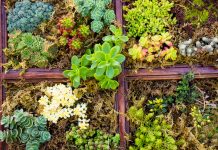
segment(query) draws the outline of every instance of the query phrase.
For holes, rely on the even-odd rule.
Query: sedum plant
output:
[[[58,51],[57,45],[46,40],[38,36],[35,36],[31,33],[21,33],[20,31],[16,31],[11,34],[9,34],[8,46],[9,47],[4,50],[6,56],[11,58],[14,64],[12,65],[18,66],[18,68],[25,66],[31,67],[35,67],[34,66],[42,68],[48,66],[49,62],[50,61],[57,57],[56,56]],[[10,67],[10,64],[4,64],[9,67]],[[18,58],[18,60],[15,59]]]
[[[136,44],[131,48],[129,50],[129,54],[135,61],[135,59],[140,60],[145,60],[150,63],[154,61],[171,60],[176,60],[177,56],[177,51],[173,46],[172,42],[170,41],[171,39],[171,35],[167,32],[165,33],[160,34],[162,35],[157,35],[151,36],[146,34],[140,38],[139,43],[140,44]]]
[[[21,109],[22,110],[15,110],[11,116],[3,116],[1,120],[1,124],[2,126],[3,124],[4,128],[8,128],[4,131],[0,131],[0,140],[9,143],[18,141],[24,144],[26,144],[26,150],[39,150],[41,144],[45,143],[51,139],[51,135],[47,129],[47,121],[43,116],[35,117],[27,112],[25,112]]]
[[[143,35],[144,33],[154,35],[158,35],[162,33],[162,32],[166,32],[167,28],[168,27],[176,23],[176,20],[172,18],[172,14],[170,14],[170,11],[174,4],[170,2],[167,0],[136,0],[131,4],[123,8],[126,12],[127,13],[123,16],[127,22],[126,26],[128,30],[128,36],[131,37],[139,37]]]
[[[184,75],[182,79],[179,83],[176,90],[176,101],[175,99],[176,104],[189,103],[194,103],[200,96],[200,94],[196,88],[196,87],[190,82],[194,80],[194,74],[191,72],[190,72],[185,75]]]
[[[17,1],[14,8],[9,10],[8,16],[7,19],[8,26],[7,29],[9,32],[13,32],[15,30],[20,30],[23,32],[31,32],[36,29],[38,25],[45,21],[49,20],[50,16],[51,17],[53,10],[53,6],[48,3],[38,1],[36,2],[32,2],[28,0],[23,0],[21,1]]]
[[[103,150],[118,149],[118,148],[120,141],[120,135],[118,134],[114,135],[105,133],[100,130],[95,130],[91,129],[81,130],[76,127],[72,127],[70,131],[66,133],[66,138],[68,142],[73,142],[79,150]]]
[[[110,25],[115,19],[115,12],[107,7],[111,4],[112,0],[78,0],[74,0],[74,2],[76,6],[76,10],[84,17],[92,17],[90,18],[94,21],[91,22],[91,27],[92,31],[98,33],[102,30],[105,25]]]
[[[74,95],[72,90],[70,86],[66,86],[62,84],[55,84],[57,85],[51,87],[47,87],[41,91],[45,93],[45,95],[40,98],[38,102],[39,102],[39,107],[43,107],[40,110],[40,114],[42,115],[50,121],[54,123],[58,123],[56,122],[61,118],[67,119],[68,118],[73,116],[77,116],[78,118],[78,125],[81,129],[85,129],[89,126],[87,117],[86,113],[87,109],[87,104],[83,103],[79,104],[81,103],[76,104],[78,100],[78,98]]]
[[[93,53],[90,52],[84,55],[79,59],[77,56],[73,56],[72,59],[71,64],[72,62],[71,70],[65,70],[64,73],[65,77],[68,77],[71,81],[72,82],[74,87],[77,88],[80,84],[81,77],[84,81],[88,77],[93,77],[97,80],[99,81],[99,85],[104,89],[116,89],[119,84],[116,80],[112,80],[122,72],[121,64],[125,61],[125,56],[121,54],[122,47],[123,46],[119,44],[123,44],[126,39],[121,42],[119,37],[117,40],[108,39],[107,41],[102,44],[97,44],[94,46]]]
[[[168,124],[163,115],[154,116],[154,114],[151,109],[149,114],[145,114],[144,111],[142,107],[131,106],[128,112],[129,119],[135,123],[139,126],[136,131],[135,134],[134,145],[129,146],[129,150],[139,150],[137,149],[144,150],[176,150],[177,148],[176,143],[173,137],[169,134],[169,130],[171,130],[172,126]]]
[[[191,108],[191,113],[190,113],[193,119],[194,127],[200,128],[210,122],[211,122],[208,115],[204,114],[206,115],[202,115],[202,114],[198,107],[194,106]]]
[[[67,44],[69,48],[74,51],[78,51],[82,48],[83,44],[84,41],[87,40],[87,39],[91,33],[90,28],[88,25],[84,24],[80,24],[75,22],[73,17],[70,15],[68,15],[63,17],[59,20],[58,24],[59,40],[59,44],[62,46],[67,46]]]

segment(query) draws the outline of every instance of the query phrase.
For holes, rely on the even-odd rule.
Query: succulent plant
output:
[[[31,2],[28,0],[24,0],[22,1],[17,1],[14,8],[9,10],[8,16],[7,18],[8,26],[7,30],[10,32],[12,32],[15,30],[20,30],[24,32],[31,32],[36,29],[39,24],[45,21],[49,20],[50,16],[51,17],[53,10],[53,6],[48,3],[37,1],[39,2]]]
[[[72,38],[74,39],[69,40],[68,46],[69,44],[70,49],[74,50],[78,50],[82,48],[82,41],[78,38],[74,38],[76,39]]]
[[[195,45],[192,39],[190,39],[186,41],[180,42],[179,47],[178,45],[180,53],[180,54],[184,56],[195,56],[195,55],[200,53],[202,52],[206,52],[212,55],[216,53],[218,53],[218,37],[211,38],[203,37],[201,39],[195,42]]]
[[[74,2],[76,6],[76,10],[84,17],[90,16],[93,21],[91,23],[91,27],[92,31],[98,33],[102,30],[105,25],[108,25],[112,23],[115,19],[115,14],[113,10],[107,8],[108,6],[111,2],[111,0],[85,0],[87,1],[81,0],[74,0]]]
[[[78,29],[79,33],[81,36],[82,37],[86,38],[87,37],[90,35],[90,30],[89,26],[85,25],[80,25]]]
[[[152,62],[157,59],[160,61],[165,60],[176,60],[177,56],[177,51],[173,46],[172,42],[169,40],[171,39],[171,35],[167,32],[165,33],[160,34],[162,35],[157,35],[153,36],[147,35],[146,34],[140,38],[139,43],[140,44],[136,44],[131,48],[129,50],[129,55],[132,56],[133,59],[144,60],[144,59],[148,62]]]
[[[109,150],[110,149],[118,149],[118,148],[120,141],[120,136],[119,134],[115,134],[115,135],[105,133],[100,130],[86,129],[88,130],[80,130],[76,127],[72,127],[71,130],[72,131],[67,132],[67,133],[66,137],[67,141],[72,141],[76,146],[79,150],[83,150],[84,149],[88,150],[101,149]]]
[[[58,51],[57,45],[45,40],[46,39],[40,38],[42,37],[32,35],[32,33],[22,33],[18,31],[17,31],[15,32],[14,32],[9,35],[8,46],[4,51],[6,55],[6,56],[13,57],[18,57],[19,59],[19,61],[24,62],[30,67],[36,66],[41,68],[49,66],[48,65],[49,61],[55,58]]]
[[[5,141],[8,143],[15,142],[18,140],[22,143],[26,144],[26,150],[39,150],[40,144],[42,144],[50,140],[52,135],[48,132],[47,127],[47,121],[43,116],[35,117],[27,112],[25,112],[21,109],[22,110],[16,110],[14,111],[12,116],[3,116],[1,120],[1,125],[2,125],[6,128],[8,128],[4,131],[0,131],[0,139],[1,141]]]

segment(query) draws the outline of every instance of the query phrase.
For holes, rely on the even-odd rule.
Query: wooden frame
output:
[[[121,137],[121,141],[120,146],[122,150],[126,150],[126,144],[125,135],[127,130],[128,124],[125,118],[126,106],[126,97],[125,93],[127,93],[128,86],[126,80],[129,79],[153,80],[163,80],[180,79],[182,75],[190,71],[194,72],[197,78],[218,78],[218,70],[213,67],[207,66],[209,67],[196,66],[192,67],[185,65],[177,65],[173,67],[169,67],[165,69],[158,68],[151,71],[144,69],[140,69],[136,72],[132,70],[125,69],[123,65],[123,72],[119,75],[118,79],[120,84],[116,97],[115,109],[118,109],[119,113],[119,132]],[[5,74],[2,65],[0,65],[0,100],[0,104],[2,104],[5,98],[5,93],[6,91],[3,86],[3,80],[9,83],[17,82],[16,81],[24,78],[28,82],[37,82],[45,80],[49,80],[55,82],[67,82],[68,80],[62,75],[62,70],[58,69],[51,69],[53,70],[45,69],[36,69],[32,68],[28,69],[26,73],[22,76],[19,75],[19,70],[14,71],[10,70]],[[6,19],[5,4],[5,0],[0,0],[0,21],[1,19],[0,26],[0,64],[4,63],[6,61],[4,57],[3,50],[7,44],[7,38]],[[118,24],[120,24],[123,28],[123,13],[122,8],[123,4],[122,0],[115,0],[114,3],[117,20]],[[0,150],[7,150],[7,147],[5,143],[0,143]],[[0,126],[1,131],[3,126]],[[0,111],[0,115],[3,113]]]

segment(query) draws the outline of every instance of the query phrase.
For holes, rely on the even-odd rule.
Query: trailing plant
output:
[[[121,54],[122,46],[121,48],[120,42],[117,42],[113,40],[112,41],[108,40],[111,42],[105,42],[102,44],[96,44],[94,47],[93,54],[89,51],[79,59],[77,56],[73,56],[72,59],[71,64],[72,62],[71,70],[65,70],[64,73],[65,77],[71,78],[70,79],[76,89],[80,84],[80,79],[86,80],[87,77],[93,77],[97,80],[99,81],[99,85],[104,89],[115,89],[118,87],[119,83],[115,80],[112,79],[114,78],[120,74],[122,70],[121,65],[124,60],[125,60],[125,56]],[[113,46],[113,42],[115,42],[115,46]]]
[[[173,46],[172,42],[170,41],[171,39],[171,35],[167,32],[165,33],[160,34],[162,35],[157,35],[151,36],[146,34],[141,37],[139,41],[139,44],[135,44],[132,48],[129,49],[129,55],[131,55],[133,59],[144,60],[144,59],[148,62],[158,61],[167,60],[176,60],[177,56],[177,51]]]
[[[209,53],[211,55],[216,54],[214,53],[218,53],[218,37],[211,38],[203,37],[202,38],[194,43],[192,39],[190,39],[186,41],[180,42],[179,47],[180,54],[184,56],[194,56],[198,54],[200,54],[204,52]]]
[[[66,133],[66,138],[68,142],[73,142],[79,150],[101,150],[101,149],[103,150],[118,149],[118,148],[120,141],[120,135],[118,134],[114,135],[105,133],[100,130],[95,130],[91,129],[81,130],[76,127],[73,126],[70,131]]]
[[[183,77],[181,81],[180,80],[176,90],[176,101],[175,99],[176,104],[189,103],[193,103],[200,97],[200,93],[199,92],[196,88],[196,87],[190,82],[194,80],[194,74],[191,72],[190,72],[183,76]]]
[[[1,120],[1,125],[2,125],[6,128],[8,128],[4,131],[0,131],[0,140],[2,141],[6,141],[7,143],[11,143],[16,141],[20,141],[21,143],[26,144],[26,150],[39,150],[41,144],[45,143],[51,139],[51,135],[47,129],[47,121],[43,116],[35,117],[27,112],[25,112],[21,109],[22,110],[15,110],[12,115],[12,116],[3,116]]]
[[[175,24],[177,21],[173,18],[171,13],[170,15],[170,11],[174,4],[170,2],[167,0],[136,0],[131,4],[127,6],[123,7],[126,12],[127,13],[123,16],[127,22],[126,26],[128,30],[128,36],[133,37],[138,37],[143,35],[144,33],[154,35],[158,35],[162,33],[162,32],[166,32],[167,28],[171,25]]]
[[[110,30],[113,34],[114,35],[109,35],[104,37],[103,40],[103,41],[108,42],[111,44],[120,45],[122,47],[124,43],[126,43],[129,39],[127,36],[123,35],[122,28],[117,28],[116,26],[112,25],[110,26]]]
[[[194,106],[191,108],[191,113],[190,113],[193,118],[194,127],[200,128],[210,122],[209,116],[205,114],[206,115],[202,115],[202,114],[198,107]]]
[[[137,149],[144,150],[163,150],[167,149],[172,150],[176,150],[177,148],[176,143],[173,137],[169,134],[169,130],[171,130],[172,126],[168,124],[163,115],[154,116],[154,114],[151,109],[149,114],[145,114],[143,108],[134,106],[131,106],[128,112],[128,117],[129,115],[130,120],[137,124],[139,126],[135,132],[135,136],[134,145],[129,146],[129,150],[139,150]]]
[[[108,7],[111,3],[112,0],[86,0],[88,1],[80,0],[74,0],[74,2],[76,6],[76,10],[84,17],[92,17],[90,18],[94,21],[91,22],[91,30],[94,32],[98,33],[102,30],[105,25],[110,25],[115,19],[115,14],[113,10],[109,9],[109,7]]]
[[[38,25],[45,21],[49,20],[50,16],[51,17],[53,10],[53,6],[48,3],[38,1],[34,2],[32,2],[28,0],[24,0],[22,1],[18,1],[15,3],[15,7],[9,10],[7,18],[8,27],[7,28],[8,31],[11,32],[15,30],[20,30],[23,32],[31,32],[36,29]]]
[[[72,50],[77,51],[81,49],[84,41],[86,41],[89,36],[91,33],[90,28],[88,25],[84,24],[80,24],[75,22],[73,17],[69,15],[62,17],[59,21],[58,26],[59,36],[60,34],[59,40],[59,44],[62,46],[66,46],[67,44],[71,51]]]
[[[19,31],[17,31],[10,34],[9,35],[8,46],[9,47],[4,50],[6,56],[10,58],[10,59],[13,63],[12,64],[8,63],[9,64],[5,64],[5,66],[9,67],[11,66],[17,69],[18,68],[23,68],[36,66],[41,68],[46,67],[48,66],[49,62],[55,58],[56,58],[58,50],[57,45],[46,40],[38,36],[35,36],[31,33],[22,33]]]
[[[58,123],[57,122],[60,118],[64,118],[64,119],[68,118],[72,116],[77,116],[78,118],[78,125],[81,129],[85,129],[89,126],[87,117],[86,113],[87,109],[87,104],[83,103],[75,105],[77,104],[78,98],[74,95],[72,90],[70,86],[66,86],[62,84],[55,84],[57,85],[51,87],[47,87],[41,91],[45,93],[45,95],[40,98],[38,102],[39,102],[40,114],[42,115],[50,121],[54,123]],[[76,107],[72,107],[76,105]]]

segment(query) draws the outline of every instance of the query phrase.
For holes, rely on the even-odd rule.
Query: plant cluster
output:
[[[152,62],[156,60],[157,60],[161,61],[162,59],[167,60],[176,60],[177,56],[177,51],[173,46],[172,42],[170,41],[171,37],[171,35],[167,32],[165,33],[160,34],[162,35],[158,35],[150,36],[146,34],[140,38],[139,43],[140,44],[136,44],[131,48],[129,50],[129,55],[131,55],[133,59],[144,60],[144,59],[148,62]]]
[[[9,143],[19,140],[21,143],[26,144],[26,150],[39,150],[40,144],[42,144],[50,140],[52,135],[48,132],[47,127],[47,121],[43,116],[35,117],[27,112],[25,112],[21,109],[22,110],[16,110],[14,111],[12,116],[3,116],[1,120],[1,125],[2,125],[6,128],[7,128],[4,132],[0,131],[0,140]]]
[[[202,114],[198,107],[194,106],[191,108],[191,113],[190,113],[193,118],[194,126],[195,127],[200,128],[205,125],[205,124],[210,122],[209,116],[205,114],[206,115],[202,115]]]
[[[10,34],[9,35],[8,46],[9,47],[4,50],[6,56],[11,58],[14,64],[7,63],[6,66],[10,67],[10,65],[13,66],[13,65],[24,68],[27,66],[30,67],[36,66],[41,68],[46,67],[48,66],[49,62],[50,61],[56,57],[58,50],[57,45],[48,41],[47,41],[39,36],[35,36],[31,33],[22,33],[19,31],[17,31]],[[19,58],[18,59],[18,60],[15,59]]]
[[[180,43],[178,47],[179,47],[180,54],[184,56],[194,56],[200,53],[205,52],[210,53],[208,54],[212,55],[216,53],[218,53],[218,37],[211,38],[203,37],[201,39],[195,42],[195,44],[194,44],[192,39],[190,39],[186,41]]]
[[[52,121],[53,123],[57,123],[58,119],[63,118],[65,119],[70,117],[73,116],[78,116],[78,125],[81,129],[85,129],[90,125],[88,124],[89,120],[88,121],[86,113],[87,109],[87,104],[83,103],[75,105],[78,100],[78,98],[74,95],[72,90],[70,86],[66,86],[62,84],[57,84],[51,87],[47,87],[41,91],[45,93],[45,95],[40,98],[39,101],[38,100],[40,106],[38,106],[43,108],[40,110],[40,114],[44,116],[44,117],[48,119],[48,121]],[[75,106],[76,105],[75,109],[71,107]]]
[[[179,83],[176,90],[176,101],[175,99],[176,104],[189,103],[193,103],[200,97],[200,93],[199,92],[196,88],[196,87],[190,82],[194,80],[194,74],[191,72],[190,72],[185,75],[184,75],[182,79]]]
[[[128,30],[128,36],[132,37],[136,37],[141,36],[145,33],[154,35],[158,34],[158,35],[162,33],[162,32],[166,32],[167,27],[176,23],[176,19],[172,19],[172,14],[169,13],[174,4],[170,2],[167,0],[137,0],[128,6],[124,7],[124,10],[128,13],[124,15],[124,17],[127,22],[126,26]]]
[[[73,84],[73,85],[76,89],[80,84],[81,77],[84,81],[85,80],[89,77],[93,77],[97,80],[99,81],[99,85],[104,89],[115,89],[118,87],[119,83],[115,80],[112,79],[117,76],[122,72],[121,63],[125,60],[125,56],[121,54],[121,52],[122,48],[120,44],[122,44],[127,40],[129,39],[125,38],[123,41],[119,39],[115,42],[114,39],[108,40],[102,44],[96,44],[94,47],[94,51],[92,54],[89,49],[89,51],[79,59],[77,56],[73,56],[71,60],[72,65],[71,68],[73,70],[66,70],[64,71],[64,75],[69,78]],[[118,44],[120,45],[115,45]]]
[[[72,127],[71,130],[72,131],[67,132],[66,137],[67,141],[72,142],[74,143],[79,150],[103,150],[118,149],[118,148],[120,141],[120,135],[118,134],[114,135],[105,133],[100,130],[91,130],[93,129],[80,130],[76,127]]]
[[[69,16],[65,16],[61,18],[58,23],[58,30],[60,35],[59,39],[59,43],[61,46],[65,46],[68,45],[68,47],[72,50],[73,50],[77,51],[81,49],[84,41],[88,38],[91,32],[89,26],[85,24],[82,24],[78,25],[78,23],[75,23],[73,17]]]
[[[139,126],[136,131],[135,134],[134,146],[130,146],[128,150],[139,150],[137,149],[144,150],[166,150],[164,149],[171,150],[176,150],[177,148],[174,138],[167,132],[172,128],[165,120],[163,115],[159,115],[155,117],[154,118],[154,113],[151,112],[147,114],[145,114],[143,108],[139,108],[135,106],[131,106],[128,112],[128,117],[129,115],[130,120],[139,125]]]
[[[87,1],[81,0],[74,0],[74,2],[76,6],[76,10],[84,17],[90,16],[93,21],[91,23],[91,30],[94,32],[98,33],[102,30],[105,25],[110,25],[115,19],[115,14],[113,10],[109,9],[108,8],[108,7],[111,3],[112,0],[85,0]]]
[[[45,21],[49,20],[50,16],[51,17],[53,10],[53,6],[48,3],[38,1],[34,2],[32,2],[28,0],[24,0],[22,1],[17,1],[14,8],[9,10],[8,16],[7,19],[8,25],[7,29],[9,32],[13,32],[15,30],[20,30],[24,32],[31,32],[36,29],[39,24]]]
[[[151,112],[157,113],[160,114],[167,112],[167,103],[164,102],[166,101],[161,98],[157,98],[154,100],[148,100],[148,104],[147,104],[150,111]]]
[[[197,26],[203,25],[205,23],[209,20],[209,16],[215,16],[217,18],[218,16],[216,10],[216,6],[213,6],[213,0],[212,1],[210,0],[206,2],[202,0],[194,0],[189,2],[191,3],[187,5],[189,6],[187,7],[185,7],[185,20],[191,22],[192,25]]]

